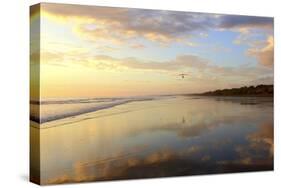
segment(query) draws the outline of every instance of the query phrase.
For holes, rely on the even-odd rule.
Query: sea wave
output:
[[[57,99],[37,101],[33,100],[30,101],[31,107],[30,120],[41,124],[44,123],[57,120],[66,118],[83,114],[91,112],[95,112],[101,110],[111,108],[120,105],[132,102],[136,102],[152,100],[158,99],[155,97],[145,97],[141,98],[105,98],[83,99],[78,99],[56,100]],[[40,107],[40,114],[39,111],[39,105]]]

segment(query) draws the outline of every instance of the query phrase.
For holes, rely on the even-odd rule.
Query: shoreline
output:
[[[145,100],[139,100],[121,101],[117,102],[119,103],[115,103],[108,105],[100,106],[86,109],[79,111],[78,111],[71,113],[67,113],[60,115],[56,115],[52,117],[39,118],[30,114],[30,120],[32,127],[37,128],[50,128],[49,123],[51,123],[57,121],[64,121],[71,118],[82,115],[90,113],[94,113],[101,110],[107,110],[113,108],[113,107],[125,104],[135,102],[139,102],[155,100],[156,99],[147,99]],[[210,98],[217,99],[215,98],[220,99],[219,98],[227,100],[234,98],[238,99],[241,98],[241,104],[256,104],[256,102],[252,102],[255,98],[260,99],[265,98],[263,99],[268,99],[273,102],[273,97],[271,96],[252,96],[254,95],[248,96],[245,95],[241,96],[219,96],[211,95],[191,94],[188,94],[184,95],[176,95],[179,97],[191,97],[191,99],[202,99],[207,98],[212,99]],[[64,123],[61,124],[65,124],[65,121]],[[43,119],[44,121],[41,120]]]
[[[30,114],[30,120],[39,124],[41,124],[66,118],[75,116],[88,113],[94,112],[105,109],[111,108],[116,106],[133,102],[147,101],[156,100],[152,98],[146,98],[144,99],[137,99],[123,100],[112,103],[99,106],[95,106],[88,108],[83,109],[79,111],[75,111],[53,116],[47,117],[37,117],[33,115]]]

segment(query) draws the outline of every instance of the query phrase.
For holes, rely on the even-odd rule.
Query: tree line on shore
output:
[[[217,90],[213,91],[210,91],[199,94],[199,95],[216,96],[273,96],[274,90],[274,89],[273,85],[259,85],[255,86],[246,86],[238,88],[224,89]]]

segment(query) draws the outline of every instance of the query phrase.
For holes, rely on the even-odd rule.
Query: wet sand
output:
[[[259,98],[249,97],[248,99],[236,97],[204,97],[178,96],[174,97],[156,100],[131,102],[110,108],[45,123],[39,126],[33,122],[31,129],[31,136],[35,146],[33,150],[40,150],[40,157],[41,163],[40,169],[37,162],[32,168],[42,171],[39,179],[37,172],[31,177],[43,184],[123,179],[140,178],[147,178],[190,175],[269,170],[273,170],[273,103],[272,98]],[[38,139],[40,134],[41,147],[35,145]],[[32,155],[33,159],[39,161],[38,157]]]

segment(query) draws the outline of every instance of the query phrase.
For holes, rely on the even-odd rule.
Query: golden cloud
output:
[[[258,61],[261,64],[268,67],[272,67],[274,63],[274,40],[273,36],[269,36],[267,39],[267,40],[264,47],[260,48],[253,48],[249,49],[247,53],[250,55],[255,57]]]
[[[270,77],[273,81],[272,71],[264,67],[259,66],[255,67],[242,66],[240,67],[225,67],[216,65],[208,60],[195,55],[182,54],[172,59],[164,61],[149,61],[132,57],[122,58],[117,58],[105,55],[95,55],[90,53],[87,49],[83,49],[83,47],[76,48],[67,47],[69,48],[56,48],[56,44],[51,46],[41,51],[41,63],[65,66],[83,66],[87,68],[95,70],[118,71],[124,71],[128,70],[135,71],[148,71],[162,74],[174,75],[184,71],[189,72],[189,81],[201,83],[198,86],[202,84],[207,85],[211,82],[218,87],[232,87],[246,85],[253,82],[253,80],[261,79],[266,75],[268,79],[265,81],[270,82]],[[36,57],[38,60],[39,54],[34,52],[31,56],[32,61],[37,62]],[[49,50],[54,49],[56,50]]]

